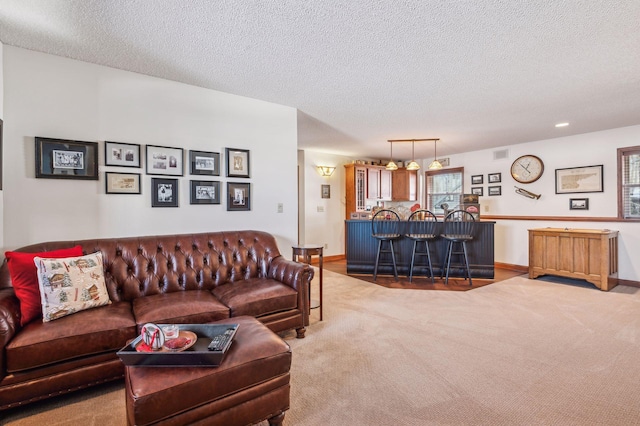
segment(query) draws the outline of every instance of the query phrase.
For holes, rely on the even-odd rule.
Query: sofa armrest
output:
[[[0,351],[0,382],[6,374],[5,353],[5,348],[8,343],[16,333],[20,326],[20,315],[19,302],[12,288],[0,289],[0,343],[2,348]]]
[[[304,314],[308,315],[309,307],[309,298],[308,296],[309,286],[314,276],[314,271],[312,267],[307,264],[292,261],[280,256],[272,260],[270,265],[268,274],[270,278],[277,280],[295,289],[298,293],[298,305],[301,306]]]

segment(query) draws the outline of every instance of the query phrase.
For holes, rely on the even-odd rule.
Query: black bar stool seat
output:
[[[434,283],[434,277],[432,263],[431,259],[429,242],[434,240],[438,237],[437,230],[438,224],[436,216],[431,211],[424,209],[415,210],[409,217],[408,222],[408,233],[405,234],[405,237],[413,241],[413,246],[409,276],[409,281],[412,282],[413,273],[416,262],[416,258],[421,256],[427,258],[429,272],[432,283]],[[424,243],[424,251],[419,250],[419,243]]]
[[[378,267],[385,265],[392,265],[394,275],[396,282],[398,279],[396,257],[395,258],[394,242],[402,237],[400,230],[400,222],[399,215],[395,211],[387,209],[382,209],[375,213],[371,221],[372,227],[372,237],[378,240],[378,245],[375,263],[374,274],[373,278],[376,282],[378,271]],[[391,263],[380,263],[380,256],[385,253],[391,254]],[[389,248],[384,248],[385,242]]]
[[[465,280],[468,278],[470,287],[472,284],[472,280],[469,267],[467,247],[466,243],[473,240],[475,225],[475,220],[472,214],[463,210],[456,210],[451,212],[445,217],[444,224],[444,233],[440,236],[447,241],[447,246],[445,259],[441,274],[441,278],[446,273],[445,284],[448,284],[448,279],[451,268],[451,260],[453,256],[462,256],[463,264],[454,266],[462,267],[466,273]]]

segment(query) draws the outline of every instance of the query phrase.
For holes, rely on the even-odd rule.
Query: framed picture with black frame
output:
[[[570,201],[570,210],[588,210],[589,208],[589,199],[587,198],[571,198]]]
[[[220,176],[220,153],[190,150],[189,152],[190,174],[193,175],[199,175]]]
[[[146,147],[146,156],[145,160],[146,166],[146,174],[151,175],[160,175],[183,176],[184,172],[183,164],[184,160],[184,150],[180,148],[162,146],[148,145]]]
[[[251,184],[242,182],[227,182],[227,211],[247,211],[251,210]]]
[[[178,179],[152,178],[151,183],[152,207],[179,207]]]
[[[472,185],[476,185],[483,184],[483,175],[472,175],[471,178],[471,183]]]
[[[500,196],[501,194],[501,186],[489,186],[488,189],[488,196]]]
[[[491,173],[487,175],[488,177],[488,183],[500,183],[501,181],[501,173],[499,172],[497,173]]]
[[[220,181],[210,181],[190,180],[190,204],[221,204],[220,189]]]
[[[229,177],[250,178],[250,152],[249,150],[233,148],[225,148],[226,166],[226,176]]]
[[[594,165],[592,166],[578,167],[559,169],[555,170],[556,187],[555,194],[574,193],[604,192],[603,179],[603,165]]]
[[[106,194],[141,194],[141,183],[140,185],[141,174],[137,173],[127,173],[105,172],[105,190]]]
[[[483,187],[472,187],[471,189],[471,193],[479,196],[483,196]]]
[[[70,140],[36,137],[35,140],[35,178],[71,179],[98,180],[98,143]]]
[[[133,144],[114,142],[105,141],[105,166],[111,166],[130,167],[137,168],[141,168],[141,146],[137,144]]]

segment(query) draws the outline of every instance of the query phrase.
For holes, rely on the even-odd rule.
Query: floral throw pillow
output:
[[[111,303],[106,288],[103,270],[103,260],[100,251],[84,256],[56,259],[35,257],[34,261],[37,269],[43,316],[43,322],[48,322],[84,310],[105,305]]]

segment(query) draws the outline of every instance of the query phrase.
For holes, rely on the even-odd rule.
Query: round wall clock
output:
[[[539,179],[543,173],[544,169],[544,163],[540,158],[534,155],[523,155],[514,161],[511,166],[511,174],[514,180],[520,183],[532,183]]]

